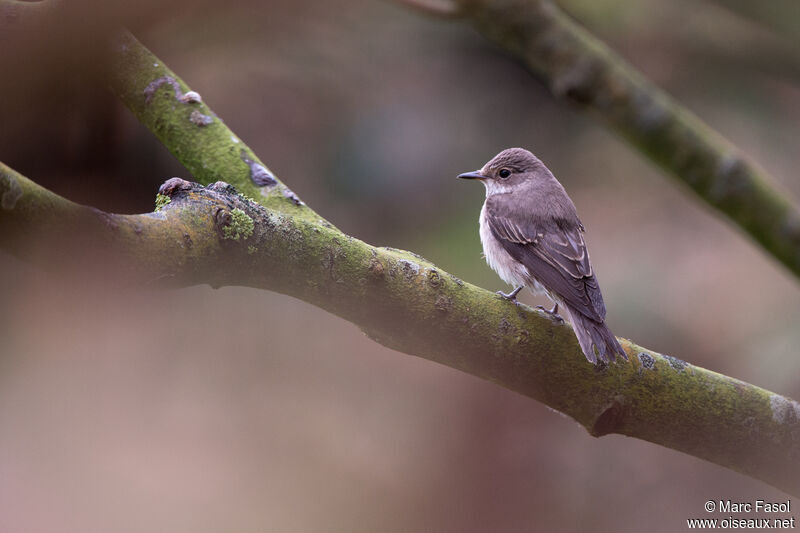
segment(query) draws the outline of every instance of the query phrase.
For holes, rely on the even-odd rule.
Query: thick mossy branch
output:
[[[632,363],[596,368],[586,363],[570,329],[535,311],[504,302],[491,293],[461,281],[411,253],[373,247],[333,229],[284,187],[205,105],[187,97],[188,88],[134,38],[126,34],[117,46],[113,90],[202,183],[227,180],[268,208],[268,212],[219,183],[206,190],[179,180],[169,180],[159,192],[172,200],[160,205],[167,222],[183,228],[188,220],[206,229],[193,240],[214,232],[217,254],[204,254],[206,282],[213,285],[236,284],[273,290],[298,297],[355,323],[376,341],[402,352],[417,355],[468,372],[534,398],[575,418],[594,435],[620,433],[658,443],[751,475],[793,493],[800,494],[800,404],[751,385],[648,351],[623,340]],[[549,4],[505,2],[509,12],[492,12],[472,2],[467,6],[478,22],[492,28],[491,17],[497,16],[506,29],[496,37],[502,42],[515,43],[523,56],[537,57],[543,46],[549,59],[542,64],[560,74],[553,79],[554,90],[593,108],[607,105],[622,126],[634,122],[651,134],[646,144],[654,154],[661,142],[668,143],[662,158],[694,173],[708,164],[719,164],[716,198],[723,205],[745,203],[735,212],[746,212],[750,185],[785,208],[776,215],[782,224],[792,207],[760,181],[750,181],[751,167],[712,132],[697,128],[689,114],[671,115],[674,104],[651,88]],[[181,247],[187,258],[173,262],[167,253],[159,271],[146,276],[188,282],[201,282],[193,249]],[[621,87],[594,96],[584,71]],[[684,134],[695,140],[687,146],[674,144]],[[762,215],[754,214],[749,227],[761,227]],[[644,115],[631,112],[631,101],[637,102]],[[588,46],[590,61],[578,58]],[[211,194],[217,201],[194,202]],[[207,124],[196,115],[214,118]],[[701,174],[695,182],[703,183],[707,176]],[[196,266],[183,273],[179,266]],[[765,203],[756,193],[756,206]]]
[[[160,195],[158,212],[139,215],[120,215],[106,213],[94,208],[76,204],[45,189],[0,163],[0,247],[26,260],[52,269],[67,276],[78,274],[90,277],[103,273],[119,282],[150,281],[178,269],[184,279],[180,281],[181,287],[194,278],[196,284],[206,282],[208,275],[209,253],[216,249],[216,233],[199,219],[167,223],[163,210],[172,201],[167,195]]]
[[[373,247],[322,222],[268,210],[221,181],[206,187],[175,178],[162,185],[159,212],[140,215],[115,215],[80,206],[56,196],[7,168],[0,165],[0,247],[63,272],[66,263],[75,263],[74,272],[84,272],[88,258],[105,261],[103,271],[126,280],[163,280],[177,286],[199,283],[246,286],[271,290],[297,297],[357,324],[368,336],[391,348],[456,368],[536,399],[574,418],[595,436],[617,433],[640,438],[700,457],[760,479],[793,494],[800,495],[800,403],[746,383],[650,351],[622,340],[631,362],[598,367],[586,363],[570,327],[526,306],[517,306],[457,278],[410,252]]]
[[[127,31],[123,31],[111,49],[111,89],[134,114],[140,122],[150,130],[190,172],[195,180],[206,185],[222,180],[231,184],[263,205],[277,212],[289,213],[293,216],[315,221],[321,218],[310,209],[260,161],[256,155],[225,125],[203,101],[201,94],[190,90],[184,82]]]
[[[412,253],[372,246],[340,232],[315,214],[284,186],[181,80],[127,33],[114,46],[112,89],[204,186],[173,178],[160,187],[157,212],[140,215],[113,215],[66,201],[0,164],[0,247],[39,264],[82,275],[94,264],[114,279],[168,282],[177,286],[201,283],[248,286],[295,296],[359,325],[367,335],[384,345],[465,371],[536,399],[576,419],[594,436],[617,433],[648,440],[745,473],[800,496],[800,405],[791,399],[622,341],[631,362],[598,367],[586,363],[570,327],[525,306],[516,306],[483,289],[465,283]],[[550,78],[554,90],[600,113],[668,168],[687,173],[695,190],[710,192],[715,204],[727,212],[795,270],[797,264],[787,260],[787,239],[796,244],[799,229],[788,219],[794,212],[731,147],[654,90],[548,3],[505,1],[489,4],[463,1],[463,9],[484,29]],[[717,169],[710,180],[707,169]]]
[[[705,202],[721,212],[746,232],[796,275],[800,275],[800,212],[787,193],[779,189],[769,175],[733,145],[647,80],[637,71],[548,0],[458,0],[460,15],[468,20],[483,34],[516,57],[547,84],[555,96],[577,105],[605,123],[682,183],[688,186]]]

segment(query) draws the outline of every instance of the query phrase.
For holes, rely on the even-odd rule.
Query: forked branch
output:
[[[800,405],[793,400],[621,340],[631,362],[598,367],[587,364],[570,328],[535,310],[506,302],[491,293],[460,280],[413,253],[371,246],[332,227],[290,193],[212,113],[160,61],[129,35],[119,43],[113,88],[132,110],[199,179],[212,185],[204,187],[175,178],[161,186],[158,212],[140,215],[112,215],[71,203],[49,192],[6,167],[0,166],[0,247],[42,264],[83,264],[101,250],[103,261],[125,279],[168,280],[171,285],[239,285],[276,291],[297,297],[350,321],[381,344],[462,370],[533,398],[576,419],[594,436],[618,433],[646,440],[721,464],[800,496]],[[217,180],[236,182],[252,199]],[[193,115],[195,111],[214,119],[209,124]]]

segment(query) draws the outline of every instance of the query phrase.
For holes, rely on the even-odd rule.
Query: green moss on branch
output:
[[[155,212],[159,211],[164,207],[171,201],[169,197],[165,195],[161,194],[157,194],[155,204]]]
[[[230,214],[230,220],[223,228],[223,238],[237,241],[246,240],[252,236],[254,227],[254,221],[245,212],[238,208],[234,208]]]
[[[133,113],[191,173],[195,181],[208,185],[220,180],[230,183],[247,196],[259,199],[259,203],[275,211],[310,220],[321,218],[309,208],[259,160],[257,156],[224,124],[202,100],[198,93],[190,90],[186,84],[159,59],[129,33],[125,31],[121,33],[112,48],[111,89]]]

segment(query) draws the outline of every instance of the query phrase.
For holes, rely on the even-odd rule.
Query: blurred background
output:
[[[448,368],[386,349],[366,338],[355,326],[295,299],[254,289],[194,287],[170,291],[72,286],[0,250],[0,532],[254,531],[673,531],[686,529],[686,517],[712,518],[701,508],[707,499],[786,500],[788,496],[765,484],[681,453],[620,435],[593,439],[578,424],[537,402]],[[476,222],[484,193],[480,184],[456,181],[456,174],[477,168],[503,148],[522,145],[537,154],[564,184],[579,210],[615,333],[650,348],[800,399],[800,294],[796,280],[743,235],[589,117],[554,101],[543,85],[462,22],[438,20],[388,1],[357,0],[246,2],[226,4],[173,2],[166,8],[153,0],[132,6],[80,1],[56,24],[1,28],[0,160],[37,182],[75,201],[118,213],[150,212],[159,183],[188,173],[105,89],[101,57],[105,31],[122,22],[191,86],[231,128],[310,206],[344,231],[373,244],[413,250],[462,279],[492,290],[508,289],[482,260]],[[794,198],[800,197],[796,170],[800,125],[800,14],[795,2],[568,0],[560,4],[629,61],[764,166]]]

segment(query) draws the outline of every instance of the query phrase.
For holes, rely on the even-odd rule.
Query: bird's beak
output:
[[[463,173],[457,176],[458,178],[465,179],[476,179],[481,180],[485,179],[485,176],[479,171],[473,171],[471,172]]]

